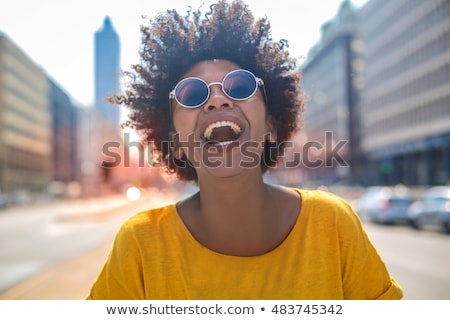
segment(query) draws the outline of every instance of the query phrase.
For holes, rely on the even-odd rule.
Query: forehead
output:
[[[226,60],[221,60],[216,59],[212,60],[208,60],[200,62],[196,64],[185,73],[182,78],[193,77],[198,77],[207,80],[211,78],[215,81],[220,81],[228,73],[234,70],[241,69],[238,65],[230,61]]]

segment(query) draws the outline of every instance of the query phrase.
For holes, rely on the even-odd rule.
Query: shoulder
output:
[[[154,230],[159,230],[163,229],[172,223],[174,219],[176,210],[175,205],[171,204],[166,206],[142,211],[136,213],[129,217],[121,226],[117,234],[118,239],[131,237],[136,238],[147,237],[155,234]]]
[[[329,192],[318,190],[296,190],[301,194],[302,200],[302,209],[301,214],[305,216],[308,220],[320,220],[321,223],[329,222],[330,227],[343,227],[347,228],[349,227],[358,229],[362,226],[359,217],[348,202],[339,196]]]
[[[315,209],[327,209],[327,211],[338,211],[353,212],[351,205],[345,200],[339,196],[335,194],[329,192],[318,190],[304,190],[296,189],[301,194],[303,206],[309,207]]]
[[[130,227],[138,227],[150,223],[162,223],[166,220],[171,218],[171,214],[175,211],[175,204],[171,204],[164,206],[160,207],[141,211],[134,214],[127,219],[124,223],[125,226]]]

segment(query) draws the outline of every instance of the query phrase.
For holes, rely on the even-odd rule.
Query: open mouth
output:
[[[232,121],[218,121],[210,124],[205,130],[203,134],[204,139],[209,146],[221,147],[225,147],[237,141],[241,135],[243,129],[239,125]]]

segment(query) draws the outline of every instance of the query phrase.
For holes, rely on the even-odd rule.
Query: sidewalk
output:
[[[54,266],[28,279],[1,295],[0,300],[72,300],[83,299],[87,296],[92,285],[106,260],[111,244],[112,240],[105,243],[99,247]]]
[[[20,300],[24,299],[39,300],[83,299],[89,292],[91,284],[92,285],[106,260],[113,239],[106,239],[103,244],[50,267],[34,275],[6,291],[0,294],[0,300]],[[29,214],[28,211],[35,210],[39,207],[44,208],[50,211],[59,211],[58,218],[62,222],[75,222],[79,220],[87,220],[108,219],[124,206],[130,205],[130,202],[122,195],[111,195],[104,198],[106,200],[99,203],[98,198],[70,199],[53,201],[46,203],[41,203],[9,208],[2,212],[2,218],[5,219],[12,215],[19,213],[24,214]],[[81,214],[79,207],[82,203],[83,209]]]

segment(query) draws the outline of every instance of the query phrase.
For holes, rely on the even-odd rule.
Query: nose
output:
[[[210,96],[204,106],[204,111],[209,112],[207,111],[219,110],[223,108],[232,108],[233,106],[231,99],[226,96],[222,90],[222,88],[221,83],[214,83],[212,86],[210,83]]]

